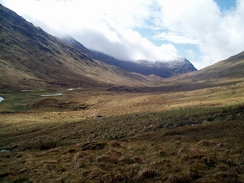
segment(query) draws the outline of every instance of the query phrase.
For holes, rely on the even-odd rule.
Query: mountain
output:
[[[127,84],[143,84],[152,82],[151,78],[136,74],[126,72],[118,68],[90,58],[84,51],[80,51],[45,32],[40,28],[36,27],[12,11],[6,8],[0,4],[0,84],[0,88],[25,88],[40,87],[58,87],[63,86],[67,87],[84,86],[103,86],[111,84],[116,84],[120,85]]]
[[[208,80],[206,81],[215,80],[221,82],[224,80],[231,80],[240,79],[244,78],[244,51],[240,53],[230,57],[229,58],[218,62],[212,65],[202,69],[196,72],[186,74],[181,76],[182,79],[190,79],[190,78],[195,81],[199,81]]]
[[[209,79],[216,78],[214,79],[233,78],[243,78],[244,76],[244,51],[240,53],[230,57],[229,58],[222,61],[218,62],[215,64],[205,68],[199,71],[195,77],[199,79]]]
[[[87,55],[92,58],[93,56],[92,52],[84,46],[79,42],[69,35],[65,35],[67,36],[60,37],[59,39],[66,43],[75,48],[81,52],[86,54]]]
[[[135,62],[129,61],[124,61],[118,60],[106,54],[96,51],[87,49],[80,43],[70,36],[66,36],[61,38],[60,39],[80,51],[87,54],[90,57],[96,60],[98,60],[108,64],[116,66],[126,71],[139,73],[147,76],[152,74],[165,78],[171,77],[175,75],[176,75],[190,72],[198,70],[192,65],[192,63],[186,59],[182,58],[178,60],[167,62],[159,62],[139,61]]]
[[[166,91],[183,91],[196,90],[202,88],[206,88],[218,86],[232,86],[243,82],[244,74],[244,51],[240,53],[230,57],[230,58],[220,61],[212,65],[195,72],[187,73],[169,78],[165,79],[162,83],[162,87],[159,87],[158,90],[161,91],[165,90]]]
[[[195,71],[198,70],[186,59],[183,58],[178,60],[167,62],[160,62],[158,61],[154,62],[144,61],[130,62],[126,61],[122,61],[115,65],[127,71],[141,73],[139,74],[147,75],[154,74],[163,78],[168,78],[177,75]]]

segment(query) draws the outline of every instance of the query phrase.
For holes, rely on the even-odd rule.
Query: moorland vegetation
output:
[[[0,105],[1,112],[0,119],[0,145],[1,149],[0,158],[0,178],[2,182],[244,182],[243,167],[244,160],[243,155],[244,104],[243,106],[244,82],[233,85],[221,86],[188,91],[154,92],[146,93],[142,92],[114,91],[93,88],[56,91],[55,92],[62,92],[62,96],[50,97],[42,97],[41,95],[54,92],[46,90],[6,92],[0,94],[6,98]]]

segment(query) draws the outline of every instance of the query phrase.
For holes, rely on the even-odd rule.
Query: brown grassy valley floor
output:
[[[49,90],[19,91],[12,92],[6,91],[0,93],[5,99],[0,105],[0,182],[7,182],[150,182],[167,182],[171,183],[182,182],[244,182],[244,132],[244,82],[229,85],[181,92],[150,92],[146,93],[133,91],[125,91],[91,88],[76,88],[68,90],[53,91]],[[63,93],[59,96],[45,96],[47,94]]]

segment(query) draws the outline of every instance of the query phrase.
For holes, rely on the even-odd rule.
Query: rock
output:
[[[99,118],[103,117],[103,116],[99,114],[95,117]]]

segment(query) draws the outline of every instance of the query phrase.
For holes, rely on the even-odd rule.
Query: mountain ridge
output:
[[[76,40],[67,34],[66,36],[60,37],[61,40],[72,46],[78,50],[79,50],[85,53],[90,57],[94,59],[99,60],[105,63],[116,66],[126,71],[139,73],[147,76],[153,74],[154,74],[163,78],[167,78],[171,77],[175,75],[196,71],[197,70],[190,61],[184,58],[181,58],[177,60],[167,62],[157,61],[153,62],[144,60],[135,62],[131,61],[124,61],[116,59],[113,57],[107,54],[102,53],[98,51],[92,50],[87,49],[86,47]]]

